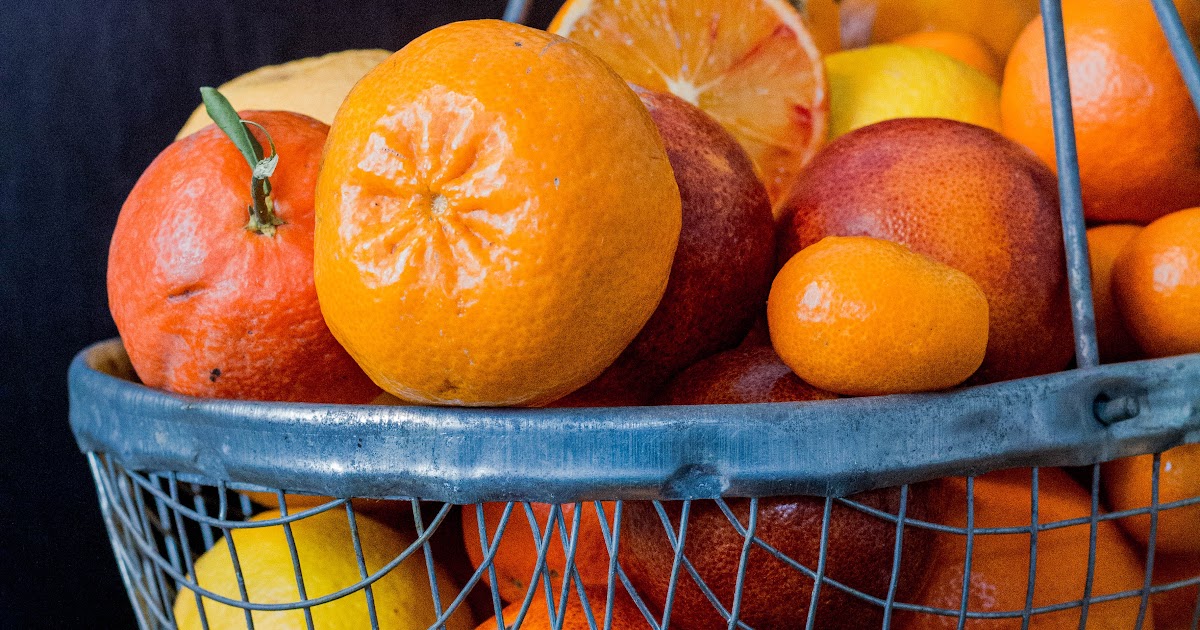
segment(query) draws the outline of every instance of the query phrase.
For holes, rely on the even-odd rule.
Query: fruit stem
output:
[[[212,87],[200,87],[202,99],[209,116],[239,150],[250,166],[252,172],[250,185],[252,201],[248,208],[249,220],[244,229],[266,236],[274,236],[277,226],[285,223],[274,214],[269,177],[273,174],[278,163],[278,155],[272,138],[267,130],[261,125],[241,118],[226,98]],[[249,124],[262,131],[271,148],[271,157],[264,157],[263,148],[250,131]]]

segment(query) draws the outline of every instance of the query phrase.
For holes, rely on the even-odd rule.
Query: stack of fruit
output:
[[[546,32],[494,21],[462,22],[428,32],[394,55],[361,50],[256,72],[220,88],[238,105],[277,111],[237,111],[217,90],[139,180],[122,210],[111,247],[108,276],[111,309],[136,372],[144,384],[188,395],[278,401],[495,406],[610,406],[780,402],[932,391],[1044,374],[1067,368],[1073,353],[1042,24],[1032,1],[862,0],[810,2],[805,15],[784,0],[570,0]],[[1200,123],[1148,1],[1065,0],[1064,14],[1078,145],[1102,358],[1113,361],[1200,352],[1200,143]],[[1142,587],[1145,556],[1112,521],[1103,521],[1092,584],[1087,524],[1041,532],[1033,589],[1027,534],[975,538],[966,604],[972,612],[1017,610],[1066,602]],[[916,485],[906,499],[909,517],[977,527],[1028,527],[1032,478],[1027,470]],[[832,511],[825,575],[873,597],[887,598],[896,526],[840,506]],[[906,534],[898,600],[957,610],[963,595],[964,538],[927,529]],[[797,628],[808,617],[813,581],[757,547],[751,553],[740,617],[754,628]],[[666,603],[673,556],[655,508],[631,502],[625,512],[621,563],[651,609]],[[692,507],[686,553],[720,601],[731,602],[743,540],[715,504]],[[816,566],[825,500],[787,496],[760,501],[756,535],[803,565]],[[313,516],[294,525],[297,548],[321,569],[304,569],[311,598],[357,581],[360,571],[337,519]],[[435,617],[421,567],[407,561],[373,587],[382,627],[426,627]],[[262,527],[233,536],[257,560],[245,583],[253,602],[296,599],[289,549]],[[1200,574],[1200,507],[1159,514],[1154,579]],[[1108,464],[1099,479],[1112,510],[1149,505],[1151,462],[1137,458]],[[1040,471],[1040,521],[1089,516],[1089,492],[1061,470]],[[499,594],[519,607],[535,571],[537,551],[505,538],[494,560]],[[817,599],[818,627],[879,627],[883,609],[834,588]],[[1200,496],[1199,445],[1163,455],[1158,502]],[[583,585],[604,588],[609,566],[597,516],[588,512],[577,544]],[[725,626],[689,575],[677,584],[672,628]],[[368,571],[385,564],[405,536],[359,516]],[[195,564],[205,587],[237,597],[226,546],[219,544]],[[1089,627],[1131,628],[1140,612],[1137,598],[1094,604]],[[464,510],[466,549],[477,566],[483,561],[475,532],[494,528],[503,504]],[[312,609],[314,616],[358,628],[367,608],[361,594]],[[1190,623],[1187,595],[1154,600],[1159,629]],[[1033,616],[1033,627],[1075,627],[1081,612],[1072,608]],[[894,515],[901,500],[898,489],[857,496],[856,500]],[[241,612],[207,601],[210,627],[243,623]],[[613,628],[642,627],[640,611],[618,598]],[[958,620],[899,612],[892,622],[914,629]],[[196,601],[185,591],[176,604],[181,627],[198,624]],[[1148,516],[1119,521],[1133,540],[1147,544]],[[263,623],[304,624],[300,611],[254,613]],[[1200,14],[1189,0],[1177,0],[1189,27]],[[969,627],[997,627],[1010,621],[972,619]],[[730,510],[745,520],[749,504],[731,500]],[[561,573],[566,560],[550,554],[548,570]],[[974,491],[974,514],[964,513],[966,491]],[[472,625],[465,608],[449,627]],[[584,617],[574,601],[566,628]]]

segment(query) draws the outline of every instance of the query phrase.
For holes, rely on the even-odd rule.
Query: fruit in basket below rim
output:
[[[571,38],[595,52],[626,80],[651,90],[672,93],[701,108],[729,130],[747,151],[775,204],[783,200],[795,177],[825,141],[828,110],[825,75],[819,52],[800,15],[787,0],[753,0],[733,3],[726,0],[689,0],[670,3],[657,0],[571,0],[564,4],[549,26],[549,31]]]
[[[1200,352],[1200,231],[1200,208],[1192,208],[1167,215],[1153,222],[1131,239],[1118,256],[1112,268],[1112,285],[1113,297],[1125,327],[1148,356],[1159,357]]]
[[[1200,587],[1192,585],[1158,593],[1152,596],[1152,600],[1156,630],[1192,630],[1192,624],[1200,591]],[[1200,577],[1200,553],[1188,555],[1171,555],[1158,553],[1155,557],[1154,566],[1154,585],[1162,585]]]
[[[821,400],[835,399],[838,395],[818,389],[801,380],[779,359],[771,345],[742,347],[713,356],[690,367],[674,379],[655,400],[657,405],[737,404]]]
[[[827,237],[795,254],[779,272],[772,286],[767,310],[771,341],[780,358],[804,381],[827,391],[850,396],[878,395],[942,390],[961,384],[977,370],[985,357],[988,335],[988,302],[982,290],[967,274],[894,242],[861,237]]]
[[[882,600],[887,596],[895,547],[896,523],[835,501],[831,507],[825,576]],[[814,582],[799,570],[756,545],[749,552],[739,619],[757,630],[792,630],[805,625]],[[629,501],[623,507],[620,561],[637,591],[657,615],[663,610],[675,556],[653,502]],[[714,501],[703,500],[691,503],[684,553],[727,612],[734,596],[740,557],[745,540]],[[792,497],[760,498],[755,537],[814,572],[818,565],[825,500],[818,497]],[[826,583],[820,590],[815,627],[881,628],[884,609]],[[726,625],[689,573],[680,568],[669,626],[680,630],[712,630]],[[925,567],[923,549],[930,539],[930,531],[909,527],[904,532],[896,601],[910,601]],[[906,510],[907,519],[936,520],[939,508],[929,501],[938,483],[911,485]],[[894,515],[898,512],[901,490],[894,488],[856,494],[849,498],[863,505]],[[727,506],[744,527],[749,519],[749,499],[725,499]],[[661,503],[677,535],[682,507],[677,500]]]
[[[1000,131],[1000,88],[995,81],[962,61],[930,48],[885,44],[840,52],[825,58],[830,97],[829,139],[833,140],[853,130],[884,120],[919,117],[944,118],[973,124]]]
[[[493,562],[497,577],[499,593],[505,602],[522,602],[537,567],[538,545],[535,541],[524,505],[516,502],[512,509]],[[583,502],[576,542],[574,565],[585,587],[604,589],[607,584],[610,557],[594,502]],[[561,505],[561,515],[549,540],[542,576],[549,575],[554,596],[559,595],[566,564],[566,552],[559,522],[571,536],[576,506],[573,502]],[[476,505],[463,506],[462,540],[473,567],[478,568],[485,557],[480,544],[478,513]],[[490,546],[506,508],[506,502],[483,503],[487,539]],[[552,505],[544,503],[529,503],[540,534],[544,536],[551,517]],[[608,527],[612,531],[615,506],[614,502],[602,502]],[[543,593],[543,580],[539,578],[537,593]],[[486,571],[483,576],[485,583],[491,580]]]
[[[169,145],[142,174],[121,209],[110,247],[107,275],[109,306],[133,366],[145,385],[191,396],[278,401],[365,403],[380,392],[326,329],[313,283],[313,191],[328,126],[309,117],[287,112],[242,112],[243,117],[268,129],[279,155],[268,198],[278,224],[249,229],[252,171],[247,159],[221,130],[214,125]],[[257,127],[249,126],[267,153],[271,144]]]
[[[980,39],[967,33],[948,31],[923,31],[902,36],[892,40],[893,44],[932,49],[954,58],[979,71],[999,84],[1002,79],[1002,68],[991,49]]]
[[[1142,230],[1142,226],[1127,224],[1108,224],[1087,229],[1096,331],[1100,357],[1102,363],[1114,363],[1138,358],[1140,350],[1122,322],[1114,300],[1112,286],[1112,270],[1117,257],[1132,238]]]
[[[219,86],[218,90],[239,110],[281,110],[305,114],[327,124],[331,122],[343,99],[356,82],[372,68],[390,56],[390,51],[378,49],[356,50],[329,53],[322,56],[299,59],[280,64],[261,67],[239,76]],[[177,139],[190,135],[212,122],[201,104],[191,115],[177,135]]]
[[[453,23],[422,35],[365,76],[350,93],[332,126],[317,187],[316,286],[329,328],[377,383],[401,399],[427,404],[489,406],[548,404],[594,379],[615,360],[651,317],[665,289],[681,228],[681,203],[671,166],[655,125],[634,92],[592,53],[568,40],[520,25],[488,20]]]
[[[594,627],[589,621],[576,590],[573,588],[568,598],[567,606],[561,626],[551,624],[546,600],[540,591],[533,599],[520,626],[521,630],[590,630]],[[623,586],[618,584],[615,588],[610,630],[643,630],[651,627],[626,593]],[[605,628],[605,617],[607,592],[605,588],[586,590],[595,628]],[[502,614],[505,624],[512,624],[518,617],[522,602],[518,601],[503,609]],[[476,630],[493,630],[502,627],[494,617],[479,625]],[[558,601],[553,603],[557,612]]]
[[[651,318],[628,347],[600,377],[555,404],[567,406],[610,406],[644,404],[675,374],[703,358],[737,345],[744,337],[765,303],[774,269],[775,226],[767,193],[755,174],[754,167],[735,139],[701,110],[672,95],[635,88],[662,135],[682,200],[682,228],[665,294]]]
[[[966,620],[966,630],[1015,630],[1022,627],[1021,611],[1025,608],[1030,558],[1029,534],[974,534],[968,604],[969,612],[1018,612],[1015,618]],[[1073,526],[1038,531],[1033,607],[1072,603],[1083,597],[1087,576],[1090,528],[1087,522]],[[974,522],[975,528],[1028,527],[1031,519],[1031,474],[1028,468],[990,473],[975,479]],[[932,558],[920,596],[907,602],[954,611],[960,610],[966,534],[939,532],[923,551]],[[1098,522],[1096,563],[1092,595],[1108,595],[1142,588],[1144,573],[1141,555],[1110,520]],[[1059,468],[1039,469],[1038,523],[1048,523],[1088,517],[1092,511],[1090,494]],[[1135,627],[1141,598],[1134,597],[1089,604],[1087,629],[1091,630],[1127,630]],[[938,502],[951,510],[941,524],[966,528],[966,482],[964,478],[945,479]],[[896,611],[895,627],[910,630],[957,629],[958,617]],[[1060,611],[1032,615],[1030,630],[1056,630],[1079,627],[1080,608],[1076,606]],[[1149,610],[1142,628],[1152,630],[1156,627]]]
[[[923,31],[952,31],[970,34],[983,40],[1002,62],[1023,28],[1039,14],[1039,0],[842,0],[841,7],[844,30],[855,34],[850,43],[886,42],[911,33]],[[865,32],[867,37],[858,34]]]
[[[1089,220],[1146,223],[1166,213],[1200,204],[1200,121],[1150,3],[1121,0],[1063,0],[1063,14],[1080,177],[1086,214]],[[1056,168],[1050,94],[1042,21],[1037,19],[1027,27],[1016,44],[1006,67],[1001,100],[1004,134],[1028,146],[1052,168]]]
[[[1109,506],[1114,512],[1149,507],[1151,502],[1153,455],[1144,455],[1110,462],[1102,465],[1101,482]],[[1200,444],[1190,444],[1170,449],[1162,454],[1160,462],[1158,504],[1164,504],[1200,497]],[[1200,503],[1187,506],[1161,510],[1158,516],[1156,540],[1156,551],[1169,554],[1200,554]],[[1148,545],[1150,526],[1149,514],[1124,518],[1117,522],[1140,544]]]
[[[345,511],[335,509],[291,522],[291,530],[303,574],[306,594],[311,600],[359,583],[362,579]],[[289,543],[281,525],[234,529],[232,533],[249,600],[258,603],[287,603],[299,600]],[[436,620],[426,564],[418,552],[405,560],[371,586],[379,627],[395,630],[425,630]],[[355,518],[367,573],[372,575],[400,554],[413,540],[364,515]],[[241,598],[228,546],[223,537],[195,562],[195,578],[202,587],[235,600]],[[314,627],[328,630],[370,627],[366,596],[360,591],[311,608]],[[302,609],[283,611],[253,611],[254,627],[260,630],[297,630],[307,627]],[[205,599],[204,606],[208,627],[215,629],[240,628],[246,625],[243,610]],[[180,630],[202,628],[194,592],[181,587],[174,604],[175,619]],[[455,585],[440,568],[435,568],[443,610],[458,594]],[[447,622],[448,630],[467,630],[475,625],[464,604]],[[255,521],[280,517],[274,510],[253,517]]]
[[[1074,353],[1056,179],[1046,167],[1025,149],[992,131],[959,122],[936,119],[911,119],[880,122],[848,134],[826,147],[798,181],[787,206],[788,220],[781,232],[781,261],[827,236],[872,236],[900,243],[971,275],[988,297],[990,323],[987,357],[972,382],[993,382],[1063,370]]]
[[[403,519],[408,527],[411,522],[411,506],[408,501],[361,498],[353,498],[352,503],[355,511],[393,525]],[[289,514],[293,514],[325,505],[335,499],[329,496],[287,493],[285,499]],[[243,490],[239,491],[257,505],[270,509],[279,509],[278,496],[276,492]],[[344,512],[344,506],[332,509]]]

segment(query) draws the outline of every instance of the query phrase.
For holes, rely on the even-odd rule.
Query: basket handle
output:
[[[1089,368],[1099,365],[1099,359],[1092,294],[1091,273],[1080,182],[1062,14],[1061,0],[1040,0],[1048,65],[1061,213],[1076,351],[1076,361],[1079,368]]]
[[[503,20],[524,25],[528,17],[531,6],[531,0],[508,0],[505,11],[503,16]]]

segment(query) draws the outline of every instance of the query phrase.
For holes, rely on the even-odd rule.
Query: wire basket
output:
[[[587,628],[1199,628],[1200,612],[1200,496],[1176,496],[1160,482],[1173,455],[1200,441],[1200,355],[1098,366],[1060,6],[1056,0],[1043,0],[1078,370],[942,393],[799,403],[604,409],[457,409],[200,400],[149,389],[138,382],[118,339],[82,350],[70,367],[71,425],[95,479],[103,516],[131,603],[141,628],[471,628],[495,615],[490,627]],[[1171,0],[1153,2],[1194,100],[1200,96],[1200,68]],[[1105,481],[1115,474],[1144,476],[1145,499],[1130,509],[1110,511]],[[1198,539],[1191,556],[1159,549],[1159,536],[1170,529],[1172,540]],[[198,580],[200,564],[216,566],[228,580]],[[511,1],[505,19],[524,20],[529,2]],[[989,567],[1019,568],[1000,583],[986,581]],[[284,566],[283,584],[261,571],[264,561]],[[1144,454],[1115,473],[1102,463]]]

